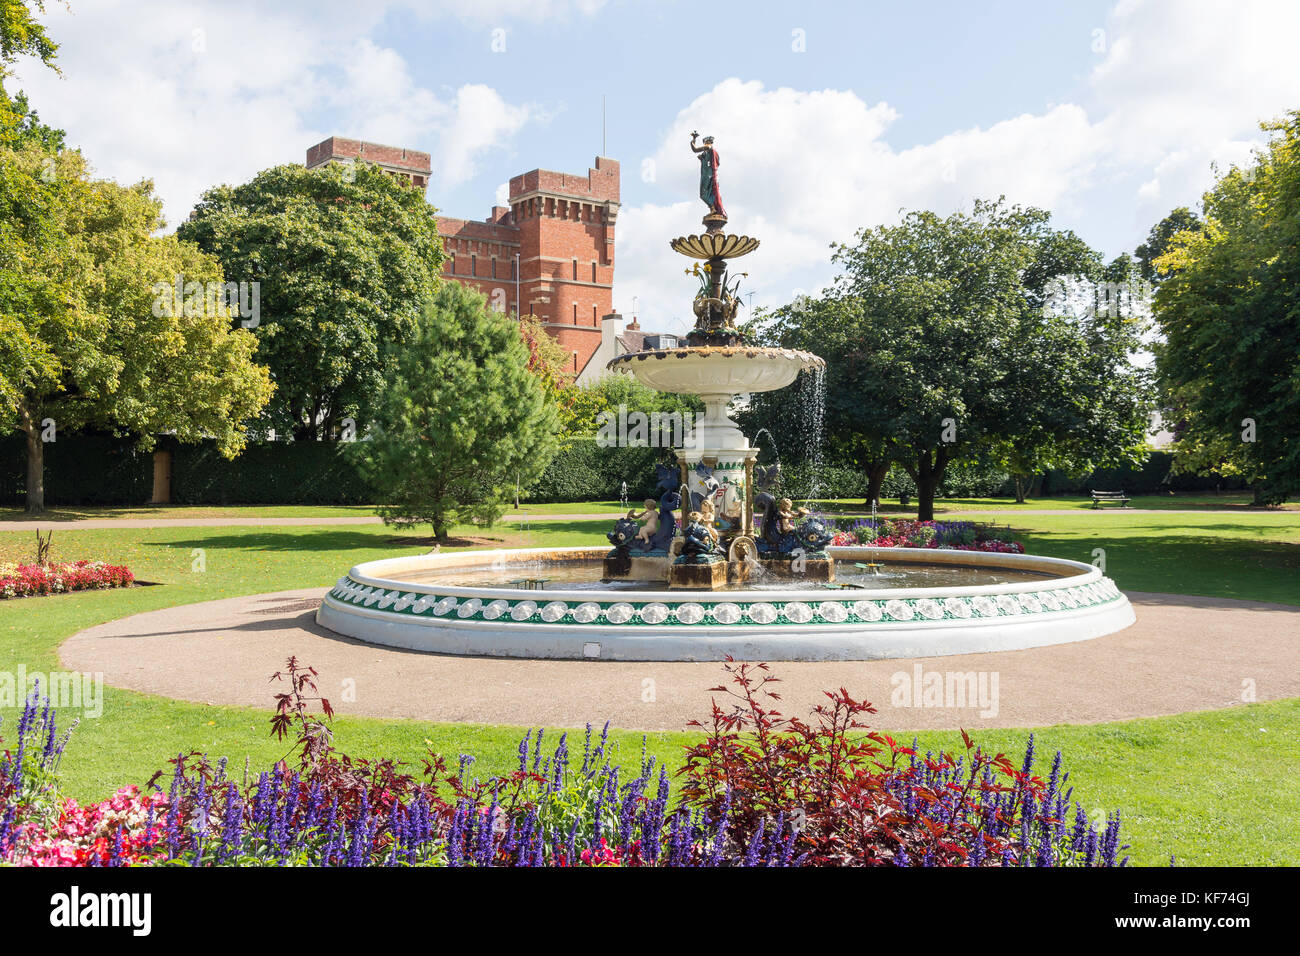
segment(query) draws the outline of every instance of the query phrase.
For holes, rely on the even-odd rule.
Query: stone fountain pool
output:
[[[1016,649],[1082,640],[1108,634],[1134,623],[1133,609],[1114,584],[1091,565],[1047,557],[922,549],[829,548],[839,570],[835,588],[794,579],[758,580],[739,588],[699,592],[670,589],[661,581],[600,583],[607,548],[580,548],[465,552],[387,559],[359,565],[338,581],[323,601],[316,620],[332,630],[373,643],[457,655],[659,661],[750,660],[859,660],[942,655]],[[881,575],[856,570],[855,563],[883,563]]]
[[[1133,609],[1114,583],[1089,564],[1030,555],[922,548],[834,548],[826,522],[781,495],[779,467],[759,467],[755,448],[729,415],[736,395],[785,388],[806,372],[821,378],[826,363],[809,352],[751,344],[736,327],[740,278],[728,263],[759,248],[758,239],[723,232],[727,219],[712,178],[700,190],[710,207],[703,234],[674,238],[669,246],[692,261],[699,286],[692,306],[697,321],[682,347],[618,355],[608,366],[658,390],[699,395],[705,408],[658,474],[657,496],[617,520],[605,547],[476,551],[386,559],[355,566],[331,588],[316,616],[321,626],[364,641],[446,654],[540,658],[590,658],[627,661],[820,660],[918,657],[1026,648],[1100,637],[1134,623]]]

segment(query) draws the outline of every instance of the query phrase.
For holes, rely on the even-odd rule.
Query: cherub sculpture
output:
[[[647,546],[650,545],[652,539],[659,528],[659,516],[657,503],[652,499],[644,499],[644,511],[640,514],[635,516],[635,520],[644,522],[635,539],[642,542]],[[629,512],[629,517],[634,513]]]

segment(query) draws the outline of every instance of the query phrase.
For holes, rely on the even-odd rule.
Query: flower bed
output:
[[[587,733],[579,751],[564,734],[547,752],[541,731],[524,735],[514,772],[480,782],[468,771],[473,759],[463,756],[455,770],[438,754],[427,754],[418,777],[391,760],[353,759],[334,750],[328,724],[308,710],[314,701],[331,717],[329,702],[315,696],[315,672],[290,659],[271,732],[296,740],[288,758],[243,785],[196,751],[176,757],[165,792],[156,774],[144,793],[131,786],[87,808],[57,796],[57,765],[68,735],[57,736],[49,707],[32,698],[20,717],[15,749],[0,760],[0,862],[26,865],[617,866],[1124,866],[1118,811],[1098,830],[1073,796],[1058,752],[1045,778],[1036,775],[1033,736],[1020,760],[985,752],[964,735],[965,751],[958,756],[918,751],[868,729],[864,720],[874,709],[838,690],[804,720],[777,715],[767,664],[729,664],[723,705],[715,700],[700,742],[687,747],[675,797],[667,769],[644,757],[627,769],[617,764],[606,734]]]
[[[55,563],[43,565],[0,564],[0,598],[10,598],[57,594],[73,591],[131,586],[135,580],[132,572],[124,566],[109,565],[101,561],[80,561],[72,563]]]
[[[873,522],[869,519],[857,519],[847,526],[839,528],[833,536],[832,546],[906,547],[911,548],[935,548],[1017,554],[1025,553],[1023,545],[1011,539],[1009,529],[1000,530],[971,521],[921,521],[905,519],[883,519]]]

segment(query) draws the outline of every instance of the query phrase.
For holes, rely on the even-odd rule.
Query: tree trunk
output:
[[[1014,477],[1016,504],[1022,504],[1026,503],[1026,496],[1027,476],[1016,474]]]
[[[878,504],[881,490],[884,481],[888,474],[891,462],[887,461],[879,464],[872,463],[865,469],[868,480],[868,491],[866,504],[869,508],[874,503]]]
[[[917,488],[918,504],[918,521],[934,521],[934,500],[944,474],[948,457],[946,446],[941,446],[935,451],[933,461],[929,449],[923,449],[919,455],[916,473],[913,477]]]
[[[914,477],[917,493],[917,515],[919,521],[931,521],[934,517],[933,506],[937,481],[933,476],[932,464],[929,449],[921,451],[918,460],[917,470]]]
[[[26,439],[26,513],[31,514],[39,514],[45,510],[45,502],[43,476],[43,443],[41,439],[39,424],[25,406],[19,405],[19,422]]]

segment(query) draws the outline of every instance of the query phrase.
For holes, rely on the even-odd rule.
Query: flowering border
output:
[[[85,560],[72,563],[59,563],[47,565],[0,565],[0,599],[13,599],[36,596],[42,596],[86,590],[99,590],[134,585],[134,575],[127,567],[110,565],[101,561],[91,562]]]

